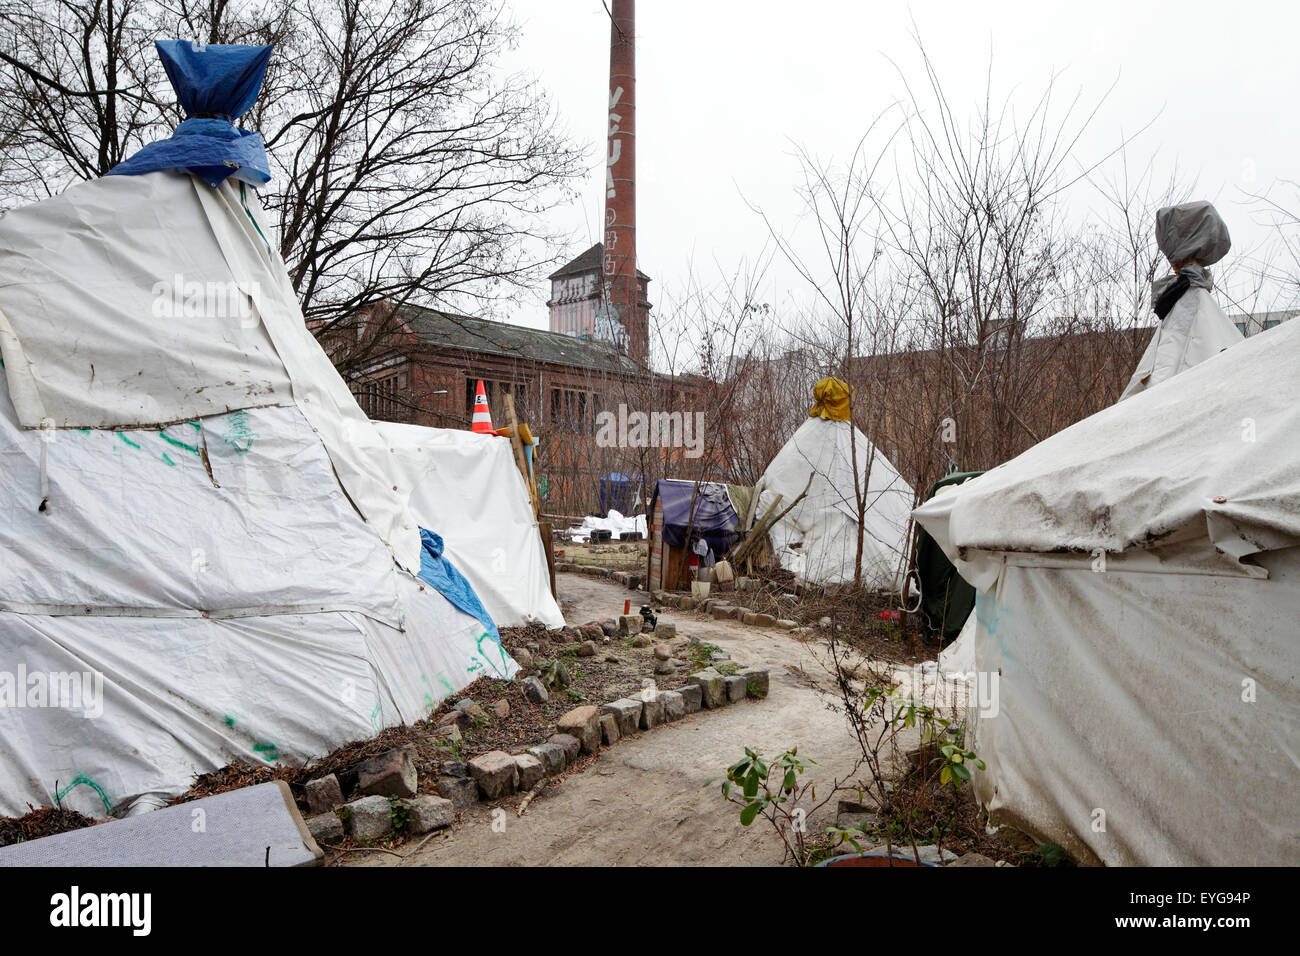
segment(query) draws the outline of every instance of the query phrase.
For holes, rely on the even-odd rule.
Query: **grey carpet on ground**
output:
[[[254,866],[288,867],[318,864],[324,855],[309,833],[283,780],[227,792],[137,816],[0,848],[0,867],[31,866],[152,866],[207,867]]]

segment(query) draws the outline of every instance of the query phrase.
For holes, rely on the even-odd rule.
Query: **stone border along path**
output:
[[[797,621],[777,618],[769,614],[756,612],[749,608],[724,599],[717,594],[699,601],[687,594],[656,590],[647,595],[656,603],[685,611],[697,611],[710,615],[716,619],[729,619],[748,626],[773,627],[802,634],[813,634],[816,628],[799,626]],[[605,578],[644,595],[641,575],[597,566],[566,563],[556,563],[556,573],[565,572]],[[722,592],[730,594],[746,591],[749,579],[742,576],[736,579],[734,592]]]
[[[818,783],[847,775],[861,755],[842,715],[826,708],[834,689],[811,645],[799,635],[773,627],[743,627],[740,621],[689,614],[670,606],[659,615],[660,623],[676,623],[679,635],[690,634],[757,668],[769,669],[772,689],[761,706],[728,706],[661,725],[654,733],[639,733],[602,752],[589,772],[571,773],[550,783],[521,819],[504,807],[472,800],[444,839],[435,839],[400,861],[386,853],[353,853],[336,861],[345,866],[761,865],[779,866],[783,847],[778,837],[762,826],[741,827],[736,806],[723,801],[718,788],[726,768],[742,755],[745,745],[772,756],[797,744],[800,756],[816,762],[810,773]],[[628,596],[638,606],[654,599],[644,591],[631,593],[605,574],[567,573],[557,578],[566,619],[597,620],[618,616]],[[807,819],[811,832],[835,823],[837,807],[831,805]],[[467,774],[468,790],[478,789]],[[594,761],[587,755],[580,766]]]
[[[689,676],[687,684],[675,690],[658,690],[652,679],[646,679],[637,697],[614,700],[602,706],[586,705],[573,708],[556,721],[557,734],[517,755],[496,749],[463,762],[445,761],[436,785],[439,796],[418,793],[418,778],[411,750],[402,747],[362,762],[356,769],[359,797],[345,803],[336,773],[309,782],[305,788],[310,814],[305,823],[319,844],[335,845],[349,833],[364,844],[389,836],[401,822],[403,832],[416,836],[452,825],[456,811],[469,809],[480,799],[493,802],[534,788],[546,779],[576,769],[582,755],[598,756],[603,747],[701,711],[717,709],[747,698],[765,699],[770,689],[768,669],[752,668],[726,676],[711,666]],[[676,636],[671,625],[664,623],[665,636]],[[462,700],[457,707],[477,705]]]

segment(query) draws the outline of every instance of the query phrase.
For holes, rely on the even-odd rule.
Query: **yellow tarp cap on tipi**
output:
[[[850,416],[850,387],[838,378],[828,377],[817,382],[813,390],[815,403],[810,412],[810,417],[819,417],[827,420],[838,421],[848,420]]]

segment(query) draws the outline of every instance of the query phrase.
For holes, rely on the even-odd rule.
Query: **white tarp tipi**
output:
[[[550,591],[547,560],[527,489],[515,463],[508,438],[455,430],[378,421],[374,422],[390,450],[411,512],[420,525],[442,536],[446,555],[469,582],[499,628],[537,622],[551,628],[564,626],[563,615]]]
[[[773,459],[755,487],[757,505],[753,513],[761,518],[780,494],[777,514],[793,503],[807,486],[807,495],[770,530],[769,538],[782,566],[810,582],[826,585],[853,581],[858,541],[858,511],[855,489],[864,485],[866,506],[862,547],[862,586],[896,590],[900,585],[906,555],[910,511],[916,499],[912,488],[852,422],[813,415],[801,425]],[[857,461],[859,486],[854,479],[855,450]]]
[[[975,667],[996,680],[975,714],[972,747],[989,767],[975,775],[975,792],[997,821],[1014,823],[1077,854],[1109,864],[1175,865],[1300,864],[1294,795],[1300,784],[1300,631],[1300,444],[1293,439],[1300,427],[1300,327],[1284,326],[1248,340],[1050,437],[1012,461],[917,509],[915,515],[978,591],[974,633]]]
[[[299,762],[398,722],[419,720],[441,699],[485,673],[509,678],[518,667],[477,622],[416,576],[426,556],[383,441],[307,330],[255,190],[232,177],[214,187],[188,172],[162,170],[94,180],[0,218],[0,653],[0,816],[55,802],[94,816],[151,808],[188,787],[192,776],[237,759],[253,763]],[[249,48],[212,46],[193,55],[237,58]]]

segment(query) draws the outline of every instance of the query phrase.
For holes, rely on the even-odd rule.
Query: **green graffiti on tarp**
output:
[[[125,433],[121,431],[115,432],[121,440],[127,445],[136,449],[140,449],[142,447],[130,439],[126,437]]]
[[[228,430],[221,436],[222,440],[228,444],[240,455],[245,455],[251,448],[256,438],[248,422],[247,416],[243,410],[237,410],[227,415]]]
[[[167,434],[165,429],[159,429],[158,433],[162,439],[172,446],[180,448],[193,454],[197,457],[200,453],[197,445],[190,445],[174,438]],[[197,423],[189,423],[198,428]]]
[[[92,789],[102,801],[106,815],[111,815],[113,804],[103,787],[93,780],[83,775],[79,775],[65,787],[56,791],[55,798],[56,805],[60,804],[66,795],[75,788],[79,786],[86,786]]]
[[[171,467],[175,467],[175,462],[164,452],[161,456],[162,460]]]
[[[268,762],[273,763],[278,759],[278,749],[274,743],[267,741],[259,741],[254,744],[252,749]]]
[[[380,703],[377,701],[371,713],[370,717],[373,728],[378,732],[381,728],[381,724],[382,712]]]
[[[505,677],[509,670],[509,661],[503,647],[489,633],[483,632],[478,639],[478,648],[479,654],[490,667],[500,676]],[[486,640],[490,641],[501,658],[502,668],[498,669],[491,659],[491,652],[484,653],[483,643]]]

